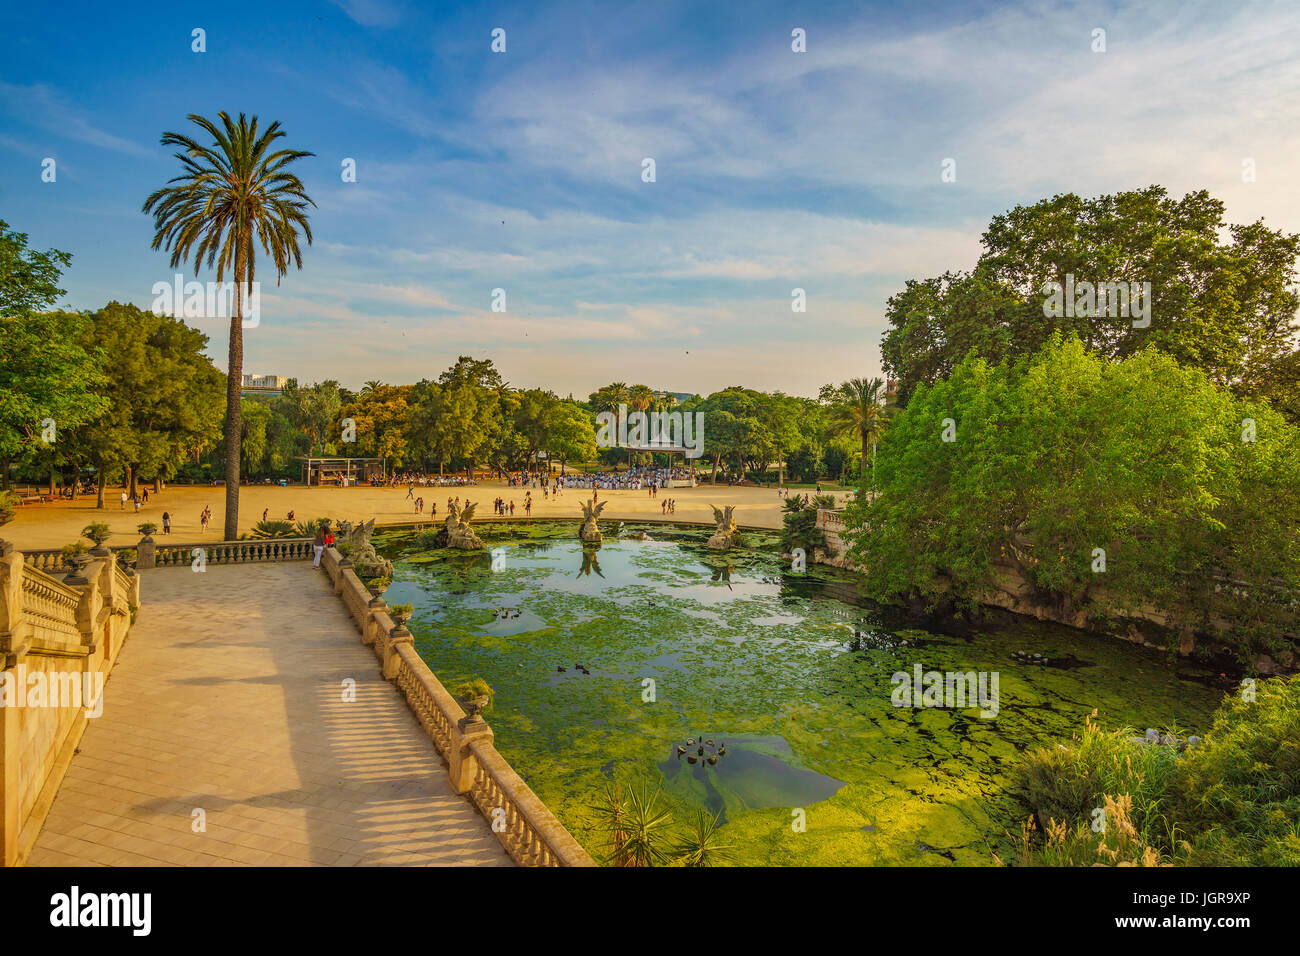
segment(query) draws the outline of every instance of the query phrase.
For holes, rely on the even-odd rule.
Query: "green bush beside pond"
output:
[[[1106,732],[1091,720],[1072,744],[1044,748],[1031,752],[1015,770],[1011,790],[1034,818],[1026,831],[1021,862],[1028,864],[1157,863],[1200,866],[1300,866],[1300,676],[1262,681],[1224,699],[1204,740],[1184,747],[1148,743],[1128,729]],[[1094,830],[1097,809],[1105,810],[1105,833]]]

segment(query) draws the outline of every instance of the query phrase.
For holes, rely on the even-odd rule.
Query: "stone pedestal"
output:
[[[413,644],[413,636],[404,624],[399,624],[390,632],[384,653],[383,668],[383,676],[387,679],[394,679],[397,675],[399,659],[397,651],[398,644]]]
[[[448,751],[448,770],[449,780],[456,793],[463,794],[472,789],[477,769],[477,762],[469,745],[476,741],[493,742],[494,736],[490,726],[480,718],[472,723],[466,723],[468,717],[459,721],[452,747]]]

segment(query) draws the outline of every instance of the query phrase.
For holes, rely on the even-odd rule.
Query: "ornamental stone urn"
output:
[[[464,723],[469,724],[482,723],[483,719],[480,712],[487,706],[489,699],[486,695],[476,697],[457,700],[466,713]]]

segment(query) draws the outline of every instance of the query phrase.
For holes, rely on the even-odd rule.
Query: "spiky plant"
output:
[[[694,868],[721,865],[731,862],[734,845],[723,843],[719,834],[721,827],[721,815],[711,813],[703,807],[695,807],[685,813],[685,829],[675,848],[676,859],[681,865]]]
[[[314,529],[307,535],[303,535],[297,524],[286,520],[272,520],[258,521],[249,534],[249,537],[258,539],[291,538],[314,535]]]
[[[82,536],[93,542],[97,546],[101,545],[106,539],[112,535],[111,528],[107,523],[99,522],[88,524],[81,532]]]

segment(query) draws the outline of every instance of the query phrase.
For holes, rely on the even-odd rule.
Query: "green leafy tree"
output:
[[[91,320],[81,313],[55,312],[0,316],[0,464],[4,488],[9,488],[11,464],[20,458],[36,456],[52,462],[51,455],[61,453],[69,433],[89,421],[106,408],[103,354],[85,346],[85,334]],[[44,442],[46,418],[54,421],[54,447]]]
[[[407,402],[414,386],[395,386],[372,382],[351,402],[340,407],[334,429],[336,434],[342,433],[342,419],[352,419],[356,428],[356,444],[348,448],[348,454],[387,458],[391,464],[401,465],[407,455],[410,408]]]
[[[906,403],[916,388],[948,375],[971,350],[993,363],[1034,354],[1055,334],[1074,334],[1089,348],[1111,358],[1127,358],[1153,346],[1246,396],[1269,398],[1279,409],[1291,408],[1287,396],[1296,394],[1296,265],[1300,237],[1269,229],[1262,222],[1232,226],[1225,221],[1223,203],[1201,190],[1175,200],[1160,186],[1086,199],[1067,193],[994,217],[982,239],[984,251],[973,271],[910,282],[889,300],[886,314],[890,327],[881,343],[884,366],[900,378],[900,402]],[[1132,315],[1044,315],[1045,283],[1066,283],[1067,274],[1086,282],[1151,283],[1150,326],[1134,328]]]
[[[210,146],[182,133],[166,132],[161,145],[181,147],[175,155],[185,171],[146,199],[142,211],[153,214],[155,231],[152,247],[170,250],[173,269],[192,257],[194,271],[215,265],[218,283],[229,273],[237,286],[229,333],[225,435],[225,539],[236,539],[239,527],[239,487],[241,430],[243,289],[256,281],[257,249],[266,253],[278,281],[293,264],[301,268],[300,231],[310,245],[312,237],[306,209],[314,204],[289,165],[313,154],[297,150],[271,150],[276,140],[285,135],[277,121],[260,132],[257,116],[248,119],[242,112],[236,122],[225,111],[219,113],[220,126],[195,113],[188,116],[212,141]]]
[[[271,416],[270,409],[264,404],[245,399],[242,404],[241,417],[243,432],[241,451],[243,458],[243,472],[247,475],[258,470],[265,456],[267,448],[267,429]]]
[[[539,389],[528,389],[516,393],[518,404],[513,413],[514,428],[525,439],[527,446],[526,454],[528,462],[535,462],[539,452],[545,448],[558,404],[558,400],[554,393]]]
[[[103,356],[86,350],[79,344],[87,319],[78,313],[58,312],[43,314],[65,291],[58,286],[62,272],[71,262],[71,255],[53,248],[44,252],[28,249],[28,235],[10,230],[7,223],[0,219],[0,462],[2,487],[9,488],[12,462],[24,456],[43,455],[52,465],[57,459],[58,431],[68,430],[90,419],[104,403],[97,393],[102,381]],[[55,446],[42,441],[46,417],[55,422]]]
[[[220,434],[222,376],[205,353],[207,337],[178,319],[145,311],[132,305],[112,302],[92,314],[83,330],[81,344],[86,350],[112,357],[101,393],[106,402],[97,416],[69,433],[69,458],[75,462],[88,461],[98,471],[99,507],[103,507],[103,487],[108,474],[122,468],[130,471],[130,493],[134,495],[139,475],[157,480],[172,477],[192,448],[213,445]]]
[[[1244,659],[1279,648],[1295,626],[1294,595],[1300,587],[1300,434],[1265,402],[1236,398],[1199,370],[1186,368],[1154,348],[1117,363],[1088,350],[1076,339],[1053,339],[1030,359],[993,366],[971,355],[947,379],[919,388],[880,444],[877,498],[849,506],[847,522],[859,531],[850,549],[873,598],[888,600],[921,596],[933,603],[956,597],[972,605],[1016,577],[1024,579],[1066,619],[1089,621],[1156,611],[1185,636],[1210,632]]]
[[[309,442],[309,454],[324,455],[337,423],[343,402],[342,392],[337,381],[328,380],[309,386],[296,387],[285,391],[288,416]]]
[[[556,405],[547,439],[547,452],[552,459],[558,458],[564,466],[570,461],[586,462],[595,457],[597,449],[594,422],[592,413],[576,402],[562,401]]]

